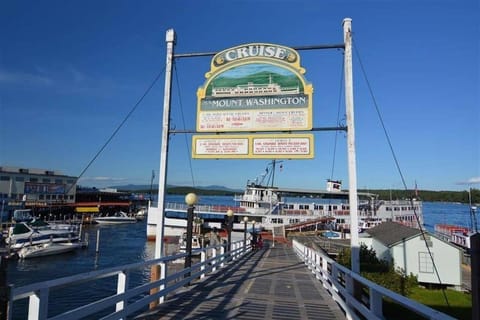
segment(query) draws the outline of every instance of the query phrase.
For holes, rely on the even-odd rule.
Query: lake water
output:
[[[8,260],[7,278],[9,283],[18,286],[44,281],[85,272],[147,260],[154,257],[155,243],[146,241],[146,221],[133,224],[109,226],[94,225],[85,227],[84,231],[89,234],[90,247],[69,254],[26,260]],[[96,300],[112,287],[108,281],[100,281],[94,285],[90,285],[53,292],[50,298],[51,303],[50,310],[50,315],[57,314],[72,308],[72,304],[79,305]],[[470,226],[470,213],[468,205],[448,203],[433,203],[425,202],[423,206],[424,218],[427,230],[433,232],[434,224],[445,223]],[[209,197],[203,196],[199,198],[201,204],[218,204],[233,205],[232,197]],[[14,320],[26,319],[26,302],[14,304]],[[149,279],[149,271],[133,274],[131,280],[132,285]],[[99,255],[95,252],[97,230],[100,230],[100,244]],[[183,202],[183,196],[169,196],[167,200]]]

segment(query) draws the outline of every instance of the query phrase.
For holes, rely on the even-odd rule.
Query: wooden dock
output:
[[[167,319],[287,319],[345,319],[345,315],[325,290],[322,285],[299,259],[287,244],[276,244],[274,248],[267,246],[262,250],[247,255],[239,260],[225,273],[217,273],[201,281],[195,283],[181,292],[167,299],[165,303],[135,318],[148,320]]]

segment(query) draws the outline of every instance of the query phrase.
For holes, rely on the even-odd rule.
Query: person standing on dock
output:
[[[220,239],[216,227],[215,229],[214,227],[210,233],[209,241],[210,239],[209,245],[212,246],[218,246],[216,245],[220,244]]]

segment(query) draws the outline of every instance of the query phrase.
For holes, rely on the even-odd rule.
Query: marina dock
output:
[[[234,266],[224,273],[218,273],[210,276],[203,281],[194,283],[184,290],[167,299],[165,303],[150,311],[135,318],[152,320],[161,319],[345,319],[345,315],[321,284],[287,244],[276,244],[275,247],[269,247],[245,256]]]

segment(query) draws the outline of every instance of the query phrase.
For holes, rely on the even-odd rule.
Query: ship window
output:
[[[42,179],[42,182],[45,183],[50,183],[51,181],[49,180],[51,179],[46,178]]]
[[[394,207],[394,211],[400,211],[400,208],[398,207]]]
[[[9,181],[10,180],[9,176],[0,176],[0,181]]]
[[[24,177],[17,177],[16,176],[15,181],[22,182],[24,181]]]
[[[333,210],[337,210],[338,208],[338,206],[334,205],[333,208]]]
[[[38,182],[38,178],[32,178],[31,176],[30,181],[31,182]]]
[[[58,184],[63,184],[63,180],[61,179],[55,179],[55,183]]]

